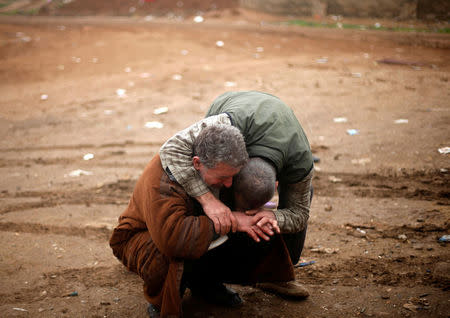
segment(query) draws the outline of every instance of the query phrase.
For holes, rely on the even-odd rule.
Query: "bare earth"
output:
[[[448,243],[440,243],[437,239],[449,233],[449,155],[439,153],[438,149],[450,146],[449,35],[318,29],[262,25],[252,12],[235,16],[231,12],[222,16],[213,16],[198,24],[189,19],[179,22],[165,18],[66,18],[48,17],[34,18],[4,17],[0,19],[0,237],[0,310],[2,317],[146,317],[146,308],[140,278],[129,272],[114,258],[108,245],[108,238],[118,216],[124,209],[141,171],[163,142],[177,131],[202,118],[212,100],[227,90],[259,90],[277,95],[293,108],[307,133],[315,155],[320,157],[314,181],[315,192],[303,261],[316,261],[313,265],[296,269],[297,279],[310,289],[311,297],[301,302],[276,297],[251,287],[235,286],[246,302],[241,309],[222,309],[185,295],[183,305],[185,317],[296,317],[448,317],[450,276]],[[377,63],[380,59],[395,59],[406,63],[402,65]],[[164,128],[146,128],[145,123],[154,121],[163,122]],[[92,174],[71,177],[71,172],[79,168]],[[168,107],[168,113],[154,115],[154,109]],[[349,135],[346,129],[357,129],[359,134]],[[94,154],[92,160],[83,160],[83,155]],[[339,117],[346,117],[348,122],[334,122]]]

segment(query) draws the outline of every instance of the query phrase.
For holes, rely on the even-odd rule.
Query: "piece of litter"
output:
[[[336,117],[338,118],[335,118],[332,120],[336,123],[344,123],[348,121],[346,117]]]
[[[362,158],[360,159],[353,159],[352,158],[351,163],[354,164],[364,165],[371,162],[371,159],[369,158]]]
[[[262,47],[257,47],[256,50],[256,52],[261,52],[259,53],[264,52],[264,48]]]
[[[342,181],[342,179],[340,178],[334,177],[336,176],[329,176],[328,180],[334,183],[337,183]]]
[[[408,119],[398,119],[393,122],[396,124],[404,124],[408,123]]]
[[[189,54],[189,51],[187,50],[181,50],[181,54],[185,56]]]
[[[90,160],[94,158],[94,154],[90,153],[87,154],[86,153],[83,157],[83,160]]]
[[[47,100],[48,99],[48,95],[46,94],[42,94],[40,98],[42,100]]]
[[[93,58],[92,59],[92,63],[98,63],[99,59],[95,57]]]
[[[149,78],[150,76],[150,74],[148,73],[141,73],[140,76],[142,78]]]
[[[162,107],[155,109],[153,112],[153,114],[157,115],[165,113],[169,112],[168,111],[168,107]]]
[[[78,177],[84,175],[89,176],[87,175],[91,175],[93,174],[92,172],[79,169],[75,170],[74,170],[69,173],[68,176],[73,177]]]
[[[223,47],[224,46],[224,42],[222,41],[217,41],[216,44],[217,47]]]
[[[444,148],[440,148],[438,149],[439,153],[443,154],[447,154],[450,153],[450,147],[442,147]]]
[[[380,28],[381,26],[382,25],[378,22],[374,24],[375,28]]]
[[[398,234],[398,239],[405,241],[407,240],[407,236],[404,234],[400,234],[399,236]]]
[[[316,263],[314,262],[316,261],[311,261],[307,262],[302,262],[295,265],[293,266],[296,267],[303,267],[308,266]]]
[[[352,77],[357,78],[361,78],[362,76],[362,74],[360,73],[352,73],[352,75],[351,73]]]
[[[29,311],[23,308],[13,307],[15,308],[11,308],[16,311],[28,312]]]
[[[73,297],[78,296],[79,295],[77,291],[75,291],[70,293],[66,296]]]
[[[204,21],[204,18],[201,16],[195,16],[193,20],[195,21],[193,22],[200,23]]]
[[[127,67],[123,70],[127,73],[130,73],[131,72],[131,68],[129,67]]]
[[[351,135],[355,135],[359,134],[359,131],[355,129],[348,129],[347,132],[347,134]]]
[[[320,64],[324,64],[328,62],[328,58],[321,58],[319,59],[318,60],[317,58],[316,63]]]
[[[182,80],[182,75],[178,74],[174,74],[172,77],[173,80],[178,80],[176,81]]]
[[[126,91],[127,90],[123,89],[120,88],[116,90],[116,93],[119,98],[123,98],[126,97]]]
[[[149,15],[145,17],[144,20],[147,21],[152,21],[153,20],[153,16],[151,15]]]
[[[157,129],[163,128],[163,124],[159,122],[153,121],[149,122],[146,122],[145,125],[146,128],[159,128]]]
[[[233,82],[228,81],[224,83],[225,87],[234,87],[238,85],[234,82]]]
[[[115,112],[112,110],[106,109],[108,110],[104,110],[104,114],[107,115],[111,115]]]
[[[65,69],[65,66],[61,64],[62,65],[58,65],[58,70],[62,70],[61,71]]]
[[[450,235],[445,235],[439,238],[439,242],[450,242]]]

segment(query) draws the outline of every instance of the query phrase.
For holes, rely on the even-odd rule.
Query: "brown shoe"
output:
[[[294,281],[290,281],[286,282],[280,282],[256,283],[256,287],[265,291],[273,293],[280,295],[285,296],[302,299],[307,298],[309,294],[308,290],[302,285]]]

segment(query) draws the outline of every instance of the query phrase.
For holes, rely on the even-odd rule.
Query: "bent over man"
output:
[[[206,215],[213,221],[217,233],[223,235],[231,231],[235,232],[237,225],[236,218],[229,208],[220,202],[212,193],[210,187],[199,178],[193,178],[193,168],[189,165],[192,146],[198,134],[204,126],[219,123],[236,127],[240,130],[244,137],[249,156],[262,158],[275,169],[278,182],[279,205],[275,211],[263,210],[255,210],[246,212],[261,218],[276,220],[288,249],[293,264],[298,263],[304,244],[312,192],[313,158],[308,140],[300,124],[292,110],[278,98],[270,94],[254,91],[244,91],[242,92],[228,92],[218,97],[212,104],[205,118],[188,128],[178,133],[167,141],[160,150],[161,161],[164,168],[172,173],[174,177],[184,188],[189,195],[195,198],[202,206]],[[296,288],[295,284],[280,284],[280,286],[271,285],[268,289],[273,290],[286,291],[289,295],[289,287]]]
[[[179,317],[181,313],[181,301],[185,287],[189,287],[194,294],[207,297],[212,301],[231,306],[238,305],[243,302],[234,291],[225,287],[222,283],[229,280],[250,282],[271,281],[288,281],[293,279],[293,269],[288,253],[281,240],[273,242],[282,244],[269,249],[265,258],[242,267],[230,266],[223,269],[225,277],[215,275],[220,271],[214,271],[215,260],[223,258],[233,262],[239,262],[226,248],[229,244],[224,244],[208,252],[219,235],[215,233],[213,223],[202,211],[200,204],[188,195],[169,170],[163,168],[159,155],[156,155],[147,166],[137,182],[128,206],[119,218],[119,224],[114,230],[109,242],[114,254],[129,270],[138,274],[144,280],[144,295],[149,304],[149,314],[153,317]],[[202,128],[195,141],[191,155],[191,164],[194,169],[192,174],[214,190],[223,186],[227,187],[231,186],[233,176],[237,174],[246,163],[248,158],[243,137],[237,128],[227,125],[214,125]],[[238,224],[237,231],[261,236],[259,228],[254,227],[253,217],[243,214],[237,216]],[[276,228],[276,223],[267,222],[261,228],[270,233],[269,224],[271,229]],[[203,266],[209,267],[211,280],[207,279],[206,272],[197,270]],[[242,270],[249,274],[241,278]],[[219,253],[209,254],[217,250]],[[202,259],[198,264],[194,261]]]

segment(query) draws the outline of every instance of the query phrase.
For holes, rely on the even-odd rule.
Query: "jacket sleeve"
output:
[[[139,179],[132,196],[133,202],[147,228],[154,243],[160,252],[170,258],[184,258],[191,259],[198,258],[206,252],[213,238],[214,231],[212,221],[205,215],[198,215],[196,212],[193,199],[187,196],[186,192],[177,183],[170,181],[168,177],[162,170],[159,158],[158,159],[158,169],[146,169]]]
[[[210,191],[206,183],[205,184],[194,168],[192,163],[193,151],[193,145],[195,140],[202,130],[205,127],[216,124],[222,124],[231,125],[231,122],[227,114],[220,114],[214,116],[208,117],[179,132],[164,143],[159,152],[163,168],[165,171],[169,171],[176,180],[185,190],[190,196],[195,197],[202,195]]]
[[[306,227],[309,216],[310,205],[311,201],[311,188],[313,173],[313,168],[308,175],[299,182],[294,184],[288,184],[280,189],[279,200],[279,206],[282,208],[274,211],[278,224],[282,233],[295,233],[301,231]]]

